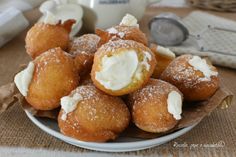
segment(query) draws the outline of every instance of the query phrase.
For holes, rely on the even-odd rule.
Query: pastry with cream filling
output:
[[[96,34],[101,37],[101,39],[99,45],[102,45],[106,43],[110,40],[115,40],[119,39],[128,40],[133,40],[137,42],[139,42],[145,45],[146,46],[148,45],[148,41],[145,34],[139,29],[139,25],[137,23],[137,19],[131,15],[127,14],[122,20],[120,24],[116,26],[110,28],[106,30],[96,29]]]
[[[63,97],[61,100],[61,110],[58,117],[58,121],[59,127],[61,132],[66,135],[83,141],[98,142],[103,142],[116,139],[119,134],[129,125],[130,118],[130,114],[128,109],[124,102],[120,98],[116,97],[110,96],[99,90],[93,85],[84,85],[78,87],[67,96]]]
[[[68,52],[74,56],[75,58],[75,64],[77,68],[80,75],[84,75],[91,71],[92,66],[93,62],[94,54],[97,50],[97,47],[100,40],[100,37],[94,34],[85,34],[85,35],[78,37],[74,37],[76,38],[72,39],[69,45]]]
[[[182,93],[174,86],[167,82],[160,80],[154,79],[150,79],[147,85],[140,89],[128,95],[128,104],[131,110],[132,120],[137,127],[145,131],[153,133],[159,133],[168,131],[173,128],[174,128],[177,123],[181,118],[182,108],[182,99],[183,101]]]
[[[92,80],[96,87],[108,94],[118,96],[124,95],[132,92],[140,88],[146,84],[151,76],[156,65],[156,61],[155,57],[150,49],[139,43],[131,40],[117,40],[115,41],[111,41],[101,46],[95,54],[94,61],[91,74]]]
[[[60,98],[68,94],[77,87],[79,81],[79,77],[72,57],[70,56],[60,48],[55,48],[49,50],[36,58],[34,61],[30,62],[27,68],[19,73],[15,76],[14,81],[17,87],[22,94],[26,99],[29,104],[34,108],[40,110],[51,110],[56,108],[60,106]]]
[[[42,53],[52,48],[59,47],[64,50],[68,49],[68,45],[70,40],[69,36],[71,29],[72,26],[75,22],[75,20],[68,20],[66,21],[62,24],[60,20],[55,19],[55,18],[52,14],[48,12],[47,16],[43,22],[41,23],[37,23],[28,31],[25,39],[26,45],[26,51],[33,59],[40,55]]]
[[[175,54],[167,48],[163,47],[159,45],[152,44],[151,43],[150,48],[155,56],[157,61],[157,64],[154,70],[152,77],[155,78],[159,78],[161,74],[166,68],[175,58]]]
[[[161,75],[161,79],[170,83],[174,85],[183,93],[184,97],[185,100],[190,101],[199,101],[206,100],[214,94],[219,87],[219,78],[217,69],[210,63],[209,63],[204,59],[198,56],[188,55],[183,55],[179,57],[178,57],[173,61],[170,64]]]

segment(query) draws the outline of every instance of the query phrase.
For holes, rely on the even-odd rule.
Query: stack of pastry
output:
[[[27,68],[17,74],[14,80],[16,85],[29,104],[35,109],[46,111],[60,108],[60,112],[58,116],[58,124],[61,132],[66,135],[81,140],[86,141],[103,142],[116,139],[128,126],[130,123],[134,123],[138,128],[147,132],[156,133],[161,133],[166,132],[175,127],[181,118],[183,100],[188,101],[199,101],[206,100],[213,95],[219,86],[218,72],[214,66],[197,56],[185,55],[175,58],[175,54],[168,49],[153,44],[148,47],[148,41],[144,33],[140,30],[136,19],[131,15],[126,15],[119,25],[113,27],[106,30],[96,30],[96,34],[88,34],[69,40],[69,34],[74,21],[70,20],[62,23],[48,16],[44,22],[35,24],[28,32],[26,38],[26,50],[33,60],[28,64]]]

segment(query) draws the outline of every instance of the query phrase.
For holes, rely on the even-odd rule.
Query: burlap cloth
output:
[[[159,155],[164,156],[169,156],[170,152],[174,156],[236,156],[236,105],[234,100],[233,103],[229,109],[224,110],[216,109],[211,115],[207,117],[191,131],[184,135],[166,144],[153,148],[141,151],[125,153],[121,153],[121,155],[140,156],[155,156]],[[37,148],[53,150],[57,150],[79,152],[90,152],[90,150],[82,149],[65,143],[45,133],[38,128],[28,119],[23,111],[18,104],[16,104],[7,111],[0,115],[0,147],[16,147]],[[19,65],[23,63],[27,63],[29,59],[25,52],[24,43],[25,31],[16,38],[0,49],[0,86],[9,82],[11,82],[14,74],[18,69]],[[193,9],[181,8],[176,9],[166,8],[149,8],[146,13],[146,14],[141,23],[141,27],[143,31],[148,32],[147,23],[151,17],[163,11],[171,11],[176,13],[181,16],[187,15]],[[236,71],[223,68],[218,68],[223,79],[224,84],[236,95],[236,85],[235,81],[236,77]],[[37,9],[26,13],[27,16],[33,24],[39,15]],[[229,18],[236,19],[235,15],[230,13],[216,13]],[[209,147],[201,147],[200,144],[209,144]],[[115,152],[114,155],[118,155]]]

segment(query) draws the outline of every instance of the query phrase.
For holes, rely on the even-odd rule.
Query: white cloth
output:
[[[235,68],[236,70],[236,41],[235,43],[236,35],[236,22],[220,17],[209,14],[205,12],[199,11],[194,11],[184,18],[183,21],[192,36],[200,35],[200,40],[196,40],[196,38],[190,37],[183,44],[179,46],[171,47],[171,50],[180,55],[183,54],[190,53],[196,55],[209,57],[214,64],[226,67]],[[208,29],[208,25],[222,29],[226,29],[224,30],[218,30]],[[205,48],[202,51],[201,47]],[[231,30],[232,31],[224,31],[226,30]]]

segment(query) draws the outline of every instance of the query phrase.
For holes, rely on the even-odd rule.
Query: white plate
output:
[[[82,141],[72,138],[66,136],[60,133],[56,121],[44,118],[39,118],[34,116],[29,112],[26,109],[25,111],[30,120],[41,129],[47,133],[65,142],[79,147],[88,149],[92,150],[108,152],[124,152],[141,150],[157,146],[163,144],[180,136],[191,130],[191,129],[197,125],[197,124],[184,128],[167,135],[153,139],[147,139],[147,140],[135,138],[127,138],[121,137],[116,140],[112,142],[103,143],[87,142]]]

